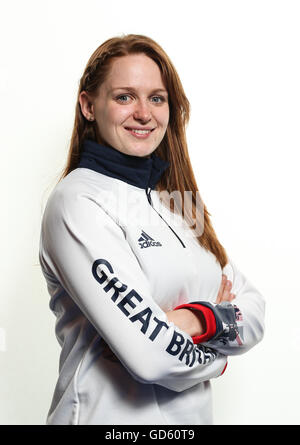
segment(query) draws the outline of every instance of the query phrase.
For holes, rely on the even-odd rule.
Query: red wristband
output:
[[[203,305],[199,304],[182,304],[184,305],[177,306],[174,310],[186,308],[186,309],[190,309],[194,310],[195,309],[201,311],[204,316],[206,324],[206,330],[202,335],[198,336],[194,336],[192,337],[194,345],[195,344],[199,344],[197,343],[205,342],[212,338],[215,335],[216,331],[216,322],[215,317],[213,311],[209,308]]]

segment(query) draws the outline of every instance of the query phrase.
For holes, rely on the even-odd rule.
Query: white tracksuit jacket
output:
[[[174,216],[160,201],[155,185],[169,165],[153,153],[150,158],[134,157],[86,139],[79,166],[58,183],[49,197],[42,219],[39,258],[50,296],[50,308],[56,316],[56,336],[61,348],[58,379],[47,418],[47,424],[158,425],[196,425],[212,423],[212,411],[210,379],[219,377],[227,366],[227,356],[245,353],[262,339],[264,330],[264,300],[260,293],[236,267],[231,260],[222,270],[214,255],[201,247],[179,214]],[[165,312],[180,307],[190,307],[203,312],[208,327],[202,337],[192,338],[167,319]],[[232,291],[236,296],[232,303],[215,304],[223,271],[233,283]]]

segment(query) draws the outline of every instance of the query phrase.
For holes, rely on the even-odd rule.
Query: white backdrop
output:
[[[147,4],[137,1],[49,0],[1,2],[0,21],[1,58],[0,62],[1,134],[1,221],[0,380],[0,424],[44,424],[56,381],[60,348],[54,334],[55,319],[48,306],[49,295],[38,262],[38,247],[41,216],[46,199],[65,164],[74,116],[75,102],[79,80],[90,55],[107,38],[125,33],[145,34],[157,41],[168,53],[178,72],[191,105],[191,119],[187,131],[190,154],[201,195],[210,213],[217,235],[238,267],[264,295],[267,303],[265,337],[261,343],[244,355],[231,358],[225,374],[213,382],[215,424],[300,424],[299,399],[300,344],[299,223],[300,82],[299,48],[300,44],[300,2],[288,0],[221,0],[203,1],[153,0]]]

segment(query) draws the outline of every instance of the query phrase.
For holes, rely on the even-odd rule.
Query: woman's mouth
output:
[[[128,127],[125,127],[126,130],[133,136],[139,139],[144,139],[148,138],[151,133],[152,132],[156,129],[155,128],[151,129],[136,129]]]

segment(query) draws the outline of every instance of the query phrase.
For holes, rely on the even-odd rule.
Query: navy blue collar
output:
[[[137,187],[146,189],[149,187],[153,190],[164,172],[171,163],[160,158],[153,153],[147,158],[129,155],[121,152],[109,146],[103,145],[86,138],[83,142],[83,147],[78,167],[88,168],[106,175],[123,181]]]

